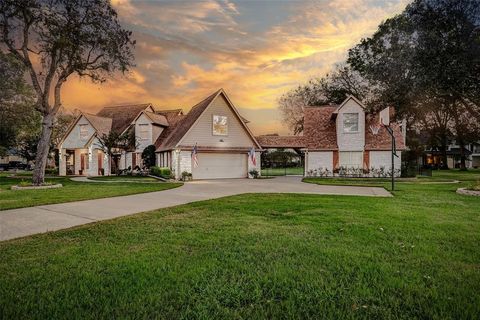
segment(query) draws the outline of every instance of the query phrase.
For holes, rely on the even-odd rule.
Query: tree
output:
[[[143,150],[142,154],[142,158],[146,167],[148,168],[154,166],[155,166],[156,155],[155,152],[156,149],[154,145],[149,145]]]
[[[15,147],[19,133],[30,128],[33,120],[37,119],[34,113],[33,100],[34,96],[31,88],[24,79],[24,66],[16,60],[12,55],[6,55],[0,52],[0,145],[0,155],[5,155],[9,149]]]
[[[305,84],[291,90],[280,97],[278,101],[278,104],[283,120],[295,135],[300,134],[303,130],[303,108],[306,106],[314,106],[330,104],[340,104],[349,95],[353,95],[362,100],[368,99],[370,87],[357,71],[353,71],[348,65],[337,65],[333,72],[321,78],[314,78],[310,80]]]
[[[6,50],[24,65],[36,94],[35,108],[42,115],[42,126],[33,175],[33,184],[40,184],[44,182],[45,169],[50,146],[50,140],[55,116],[62,105],[61,98],[62,87],[71,75],[75,74],[81,77],[87,77],[96,82],[105,81],[107,75],[117,71],[124,73],[132,66],[134,42],[131,38],[131,32],[122,28],[115,11],[108,0],[0,0],[0,42],[2,50]]]
[[[137,145],[136,137],[133,128],[121,133],[115,131],[111,131],[107,134],[103,134],[97,137],[98,141],[97,146],[101,148],[109,157],[110,166],[114,168],[114,170],[118,175],[119,162],[122,152],[126,152],[135,149]]]
[[[394,105],[399,113],[409,116],[419,125],[437,139],[443,151],[444,163],[446,164],[446,148],[450,133],[461,147],[462,153],[466,144],[479,138],[474,129],[480,121],[480,2],[473,0],[417,0],[412,3],[400,14],[382,23],[377,31],[372,37],[365,39],[349,51],[348,63],[370,81],[377,83],[380,90],[380,101],[386,105]],[[465,168],[465,155],[462,156],[461,168]]]

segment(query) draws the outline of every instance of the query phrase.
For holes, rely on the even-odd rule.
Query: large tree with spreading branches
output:
[[[278,101],[278,106],[284,122],[295,135],[299,134],[303,132],[303,108],[306,106],[314,106],[330,104],[339,104],[349,95],[353,95],[362,100],[368,100],[370,97],[371,88],[366,81],[360,74],[345,64],[340,64],[335,67],[333,71],[322,77],[316,77],[311,79],[306,83],[295,88],[282,95]]]
[[[463,151],[467,144],[480,138],[480,2],[476,0],[415,0],[400,14],[382,23],[377,31],[370,38],[364,39],[356,46],[349,51],[348,63],[365,78],[381,87],[380,101],[385,105],[393,105],[402,113],[412,118],[422,129],[427,130],[444,152],[444,164],[446,165],[446,148],[449,142],[449,136],[455,139],[461,150],[461,167],[465,169],[465,155]]]
[[[0,0],[0,49],[11,54],[24,65],[36,95],[35,108],[42,115],[41,134],[37,149],[33,179],[33,184],[42,184],[50,146],[50,140],[56,115],[62,104],[61,97],[62,87],[72,75],[87,77],[96,82],[106,81],[106,76],[116,71],[125,72],[132,66],[134,41],[132,39],[132,33],[121,26],[115,11],[108,0]]]

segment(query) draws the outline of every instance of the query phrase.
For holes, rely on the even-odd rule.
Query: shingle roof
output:
[[[256,138],[260,145],[264,148],[305,148],[305,141],[304,136],[282,136],[264,135],[262,136],[257,136]]]
[[[283,147],[286,148],[306,148],[310,150],[338,150],[337,139],[336,124],[335,117],[331,117],[338,111],[339,106],[333,105],[324,105],[326,106],[304,107],[304,127],[303,136],[261,136],[257,138],[261,146],[267,148]],[[386,129],[382,127],[375,136],[370,129],[370,125],[378,122],[378,115],[372,116],[366,116],[365,135],[365,150],[391,150],[391,138]],[[405,145],[399,123],[390,123],[393,130],[396,141],[396,146],[397,150],[405,150]]]
[[[170,132],[165,132],[165,129],[159,137],[155,145],[157,146],[157,151],[169,150],[175,147],[189,129],[195,122],[205,110],[208,106],[218,94],[222,90],[220,89],[197,104],[193,106],[191,110],[178,121],[174,126],[170,125],[169,128],[173,127],[172,130],[167,130]]]
[[[333,105],[327,105],[329,106],[309,107],[304,108],[304,138],[306,147],[311,150],[337,150],[338,148],[337,144],[336,125],[335,121],[331,119],[333,113],[338,107]]]
[[[391,150],[391,137],[386,128],[381,126],[377,134],[375,136],[369,126],[378,124],[378,116],[368,117],[370,119],[366,119],[365,132],[365,150]],[[402,132],[399,124],[394,122],[389,125],[393,130],[397,150],[405,150],[405,146]]]
[[[85,117],[91,124],[100,136],[105,135],[106,135],[110,132],[112,125],[112,118],[100,117],[99,116],[86,113],[82,113]]]
[[[120,133],[129,127],[131,123],[136,117],[142,111],[146,109],[152,105],[150,104],[138,104],[134,105],[126,105],[105,107],[99,111],[96,115],[100,117],[111,118],[112,120],[112,125],[111,130]]]
[[[165,115],[148,111],[145,111],[145,113],[154,123],[165,127],[169,125],[168,121]]]

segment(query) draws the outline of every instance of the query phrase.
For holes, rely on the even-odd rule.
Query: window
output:
[[[139,134],[140,140],[148,140],[149,136],[148,124],[139,124]]]
[[[359,127],[358,123],[359,115],[358,113],[347,113],[343,114],[343,126],[344,132],[357,132],[359,131]]]
[[[88,139],[88,124],[81,124],[79,125],[80,131],[80,138],[81,140],[85,140]]]
[[[213,135],[227,135],[228,133],[227,121],[227,117],[226,116],[214,115],[213,118]]]

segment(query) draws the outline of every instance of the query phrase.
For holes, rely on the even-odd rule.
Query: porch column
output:
[[[66,149],[60,147],[59,150],[59,175],[62,176],[66,176],[66,158],[65,160],[66,154]]]

